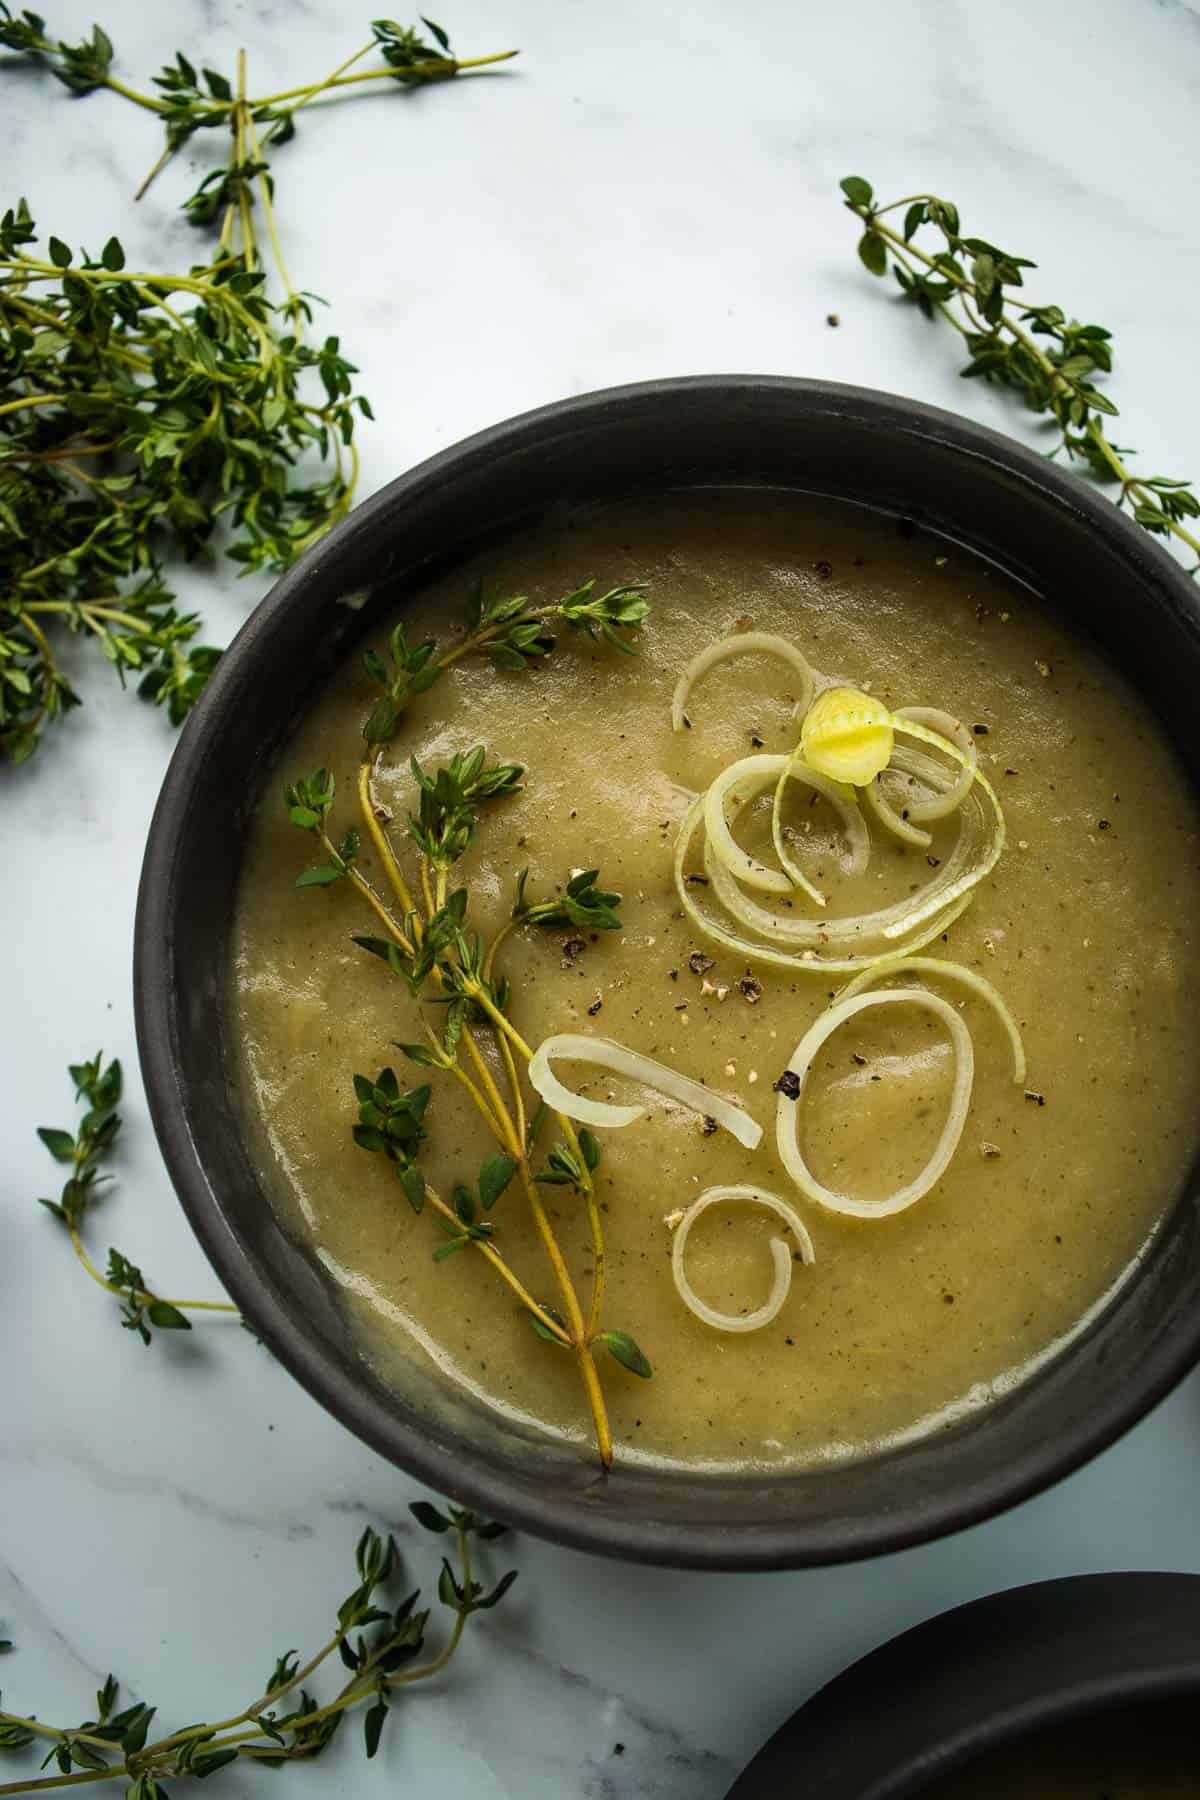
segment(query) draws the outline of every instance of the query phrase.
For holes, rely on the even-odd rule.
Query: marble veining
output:
[[[958,382],[954,347],[876,290],[857,262],[835,181],[855,169],[894,193],[932,184],[957,199],[973,226],[1039,260],[1030,288],[1117,329],[1122,440],[1169,473],[1198,473],[1191,404],[1199,246],[1179,182],[1200,151],[1200,37],[1195,0],[1011,0],[846,0],[836,8],[619,0],[596,10],[543,0],[447,0],[444,21],[465,53],[521,45],[509,73],[407,98],[387,94],[324,107],[276,163],[287,257],[302,284],[324,294],[380,420],[363,434],[364,492],[475,428],[563,394],[654,375],[732,368],[815,374],[899,390],[1021,433],[1027,423],[996,394]],[[71,1116],[63,1065],[103,1043],[131,1072],[119,1181],[92,1228],[179,1292],[214,1288],[157,1158],[134,1068],[128,957],[141,847],[172,737],[162,719],[115,694],[91,659],[77,659],[89,703],[42,757],[3,781],[0,1300],[0,1622],[19,1647],[1,1671],[8,1704],[79,1719],[110,1666],[169,1723],[227,1710],[256,1693],[277,1650],[320,1642],[352,1576],[352,1544],[366,1519],[396,1525],[413,1578],[435,1574],[437,1549],[406,1521],[412,1484],[344,1432],[235,1327],[144,1348],[122,1331],[33,1200],[54,1178],[30,1127]],[[1200,1382],[1194,1377],[1119,1445],[1048,1495],[957,1538],[869,1565],[774,1577],[708,1577],[621,1567],[518,1538],[495,1545],[490,1566],[523,1569],[509,1603],[482,1625],[448,1681],[405,1706],[376,1763],[364,1764],[352,1731],[305,1791],[453,1800],[716,1800],[774,1724],[846,1662],[903,1627],[974,1594],[1054,1574],[1130,1566],[1200,1570]],[[169,268],[196,255],[196,237],[175,209],[217,148],[198,140],[134,212],[128,198],[158,151],[153,124],[109,95],[73,102],[49,79],[27,70],[0,80],[5,203],[22,190],[51,230],[96,245],[116,229],[135,258]],[[180,48],[223,67],[246,45],[253,79],[279,86],[327,72],[366,32],[330,0],[46,1],[54,26],[72,36],[100,13],[135,84]],[[177,585],[224,642],[266,585],[195,567]],[[213,1784],[215,1799],[271,1793],[270,1777],[239,1770]]]

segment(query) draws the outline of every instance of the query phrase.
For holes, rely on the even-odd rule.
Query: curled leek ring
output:
[[[788,1071],[800,1079],[794,1099],[781,1090],[777,1109],[776,1136],[780,1158],[798,1188],[808,1198],[832,1212],[869,1220],[896,1215],[914,1205],[940,1181],[958,1146],[967,1115],[973,1083],[974,1060],[971,1036],[958,1012],[943,998],[921,988],[904,988],[856,994],[833,1003],[802,1038],[788,1064]],[[955,1075],[949,1110],[935,1150],[920,1173],[882,1200],[865,1200],[838,1192],[822,1184],[810,1169],[799,1148],[798,1123],[806,1079],[816,1055],[828,1039],[847,1020],[866,1009],[899,1004],[915,1005],[936,1015],[947,1027],[955,1054]]]
[[[801,691],[795,709],[796,716],[805,715],[811,703],[815,684],[811,668],[803,654],[783,637],[760,632],[734,633],[716,641],[697,654],[684,668],[675,689],[672,702],[672,725],[675,732],[681,731],[687,723],[685,709],[692,687],[719,662],[736,655],[757,652],[775,655],[788,663],[799,678]]]
[[[869,860],[870,842],[855,795],[791,756],[755,755],[734,762],[718,775],[704,795],[703,810],[708,842],[718,861],[743,884],[764,892],[787,895],[798,885],[822,907],[826,900],[787,856],[781,845],[780,807],[782,791],[789,778],[808,785],[828,801],[838,815],[849,845],[842,862],[848,875],[863,874]],[[772,829],[783,870],[772,870],[742,849],[733,838],[726,802],[732,800],[735,820],[749,800],[768,786],[775,787]]]
[[[992,983],[967,966],[939,958],[890,954],[853,979],[842,989],[839,999],[846,999],[864,991],[877,981],[902,973],[918,973],[959,982],[988,1003],[995,1013],[1007,1035],[1012,1052],[1014,1082],[1024,1085],[1027,1071],[1025,1051],[1019,1028],[1009,1007]]]
[[[791,1231],[799,1247],[802,1262],[811,1266],[815,1261],[815,1252],[809,1232],[793,1207],[770,1192],[748,1184],[710,1187],[689,1206],[676,1228],[672,1246],[672,1276],[677,1289],[686,1306],[697,1318],[715,1329],[733,1333],[748,1333],[769,1324],[779,1313],[788,1297],[792,1278],[793,1256],[785,1240],[779,1236],[769,1239],[774,1268],[772,1287],[767,1301],[757,1310],[743,1315],[723,1313],[705,1303],[695,1291],[686,1275],[685,1258],[688,1237],[695,1221],[714,1204],[740,1202],[758,1205],[778,1215]]]
[[[552,1059],[563,1058],[582,1061],[633,1078],[688,1109],[712,1118],[748,1149],[756,1148],[762,1137],[762,1127],[739,1107],[711,1089],[652,1058],[633,1051],[614,1040],[571,1033],[552,1035],[541,1042],[529,1063],[529,1081],[542,1100],[554,1110],[587,1125],[603,1128],[620,1128],[645,1115],[643,1105],[616,1105],[576,1094],[559,1080],[551,1066]]]
[[[943,767],[921,752],[895,747],[887,769],[863,790],[864,800],[885,829],[902,841],[927,849],[933,839],[923,826],[949,816],[964,802],[972,787],[978,758],[974,737],[961,722],[937,708],[909,707],[897,709],[895,720],[907,720],[931,729],[957,745],[967,760],[952,781]],[[912,799],[899,812],[881,786],[882,778],[893,771],[914,776],[931,788],[929,797]]]

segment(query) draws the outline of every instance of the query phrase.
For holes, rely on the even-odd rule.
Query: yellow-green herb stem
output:
[[[55,1742],[79,1742],[121,1759],[108,1767],[0,1784],[0,1796],[34,1793],[117,1780],[132,1781],[139,1775],[166,1781],[176,1776],[175,1754],[196,1738],[203,1738],[205,1754],[233,1749],[251,1760],[266,1755],[299,1761],[307,1754],[305,1745],[295,1743],[295,1736],[385,1690],[399,1689],[435,1677],[446,1668],[459,1648],[469,1617],[474,1579],[469,1540],[470,1527],[456,1521],[457,1584],[463,1600],[454,1606],[454,1621],[441,1650],[422,1665],[386,1675],[377,1668],[387,1644],[382,1644],[360,1664],[333,1700],[286,1723],[294,1742],[282,1746],[270,1739],[260,1716],[314,1673],[338,1647],[344,1634],[340,1631],[294,1673],[237,1714],[215,1723],[198,1724],[167,1735],[126,1756],[121,1754],[120,1745],[84,1731],[58,1729],[19,1715],[0,1711],[0,1723],[9,1724]]]
[[[298,87],[252,100],[251,104],[257,108],[299,98],[306,101],[321,92],[377,80],[392,79],[405,72],[389,64],[352,74],[330,78],[311,87]],[[452,58],[429,58],[417,66],[417,70],[431,70],[436,66],[439,75],[453,76],[472,70],[491,66],[511,60],[521,53],[514,49],[459,61]],[[356,60],[365,51],[359,51],[350,61]]]
[[[588,1207],[593,1233],[593,1290],[589,1322],[585,1320],[571,1276],[550,1221],[529,1171],[522,1112],[520,1129],[508,1110],[469,1025],[463,1025],[462,1040],[479,1076],[480,1089],[455,1062],[450,1071],[468,1088],[477,1107],[518,1167],[527,1202],[563,1298],[568,1324],[567,1334],[556,1328],[552,1334],[567,1341],[576,1354],[595,1427],[598,1452],[605,1468],[611,1464],[613,1453],[611,1429],[591,1346],[596,1330],[603,1279],[604,1257],[598,1208],[589,1190]],[[398,894],[409,900],[408,890],[393,851],[375,811],[371,782],[374,759],[360,763],[358,790],[361,814]],[[485,1010],[501,1027],[502,1046],[505,1032],[518,1044],[527,1061],[533,1052],[485,994]],[[351,867],[351,876],[387,921],[394,936],[398,929],[368,883]],[[437,910],[426,859],[421,860],[421,874],[424,897],[430,916]],[[551,1318],[522,1290],[525,1303],[543,1324],[554,1326]],[[585,1174],[587,1169],[571,1125],[563,1121]],[[333,844],[323,833],[322,840],[330,852]],[[440,971],[434,970],[435,979],[444,986]],[[501,1275],[507,1280],[510,1273],[505,1265]],[[416,913],[410,903],[405,913]],[[514,1080],[517,1072],[509,1060]]]
[[[496,1271],[512,1290],[531,1315],[561,1344],[569,1348],[571,1341],[566,1332],[536,1301],[499,1252],[485,1240],[474,1238],[469,1242]],[[461,1222],[453,1210],[427,1183],[424,1194],[436,1210],[457,1229],[461,1227]]]
[[[606,1256],[601,1219],[590,1172],[573,1122],[563,1114],[555,1112],[554,1116],[563,1131],[585,1181],[583,1193],[588,1220],[593,1259],[593,1285],[588,1322],[583,1331],[589,1344],[596,1336],[601,1312],[606,1272]],[[494,1003],[484,987],[476,985],[471,988],[472,996],[487,1012],[504,1040],[510,1040],[520,1051],[527,1062],[532,1060],[533,1050]]]
[[[351,883],[372,908],[388,933],[402,950],[410,956],[414,953],[414,947],[368,879],[351,862],[347,871]],[[322,831],[319,835],[320,841],[336,867],[341,855],[326,832]]]
[[[414,901],[378,815],[372,789],[372,779],[377,757],[371,755],[360,763],[358,778],[358,793],[360,810],[368,835],[385,870],[389,882],[406,916],[416,912]]]
[[[167,1298],[145,1289],[137,1289],[136,1298],[146,1304],[158,1302],[169,1305],[181,1311],[211,1311],[237,1314],[239,1309],[230,1302]],[[108,1281],[92,1261],[83,1243],[77,1226],[71,1226],[70,1231],[71,1241],[78,1259],[89,1276],[101,1287],[114,1296],[124,1298],[127,1291]]]

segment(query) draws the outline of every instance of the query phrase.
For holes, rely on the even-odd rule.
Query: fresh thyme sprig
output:
[[[524,869],[518,873],[515,899],[510,917],[518,923],[557,927],[571,924],[590,931],[620,929],[621,921],[617,909],[621,895],[598,887],[599,871],[595,869],[577,871],[570,876],[560,892],[542,901],[528,901],[525,893],[530,870]]]
[[[375,22],[371,40],[322,81],[256,99],[247,96],[244,54],[236,78],[196,67],[181,52],[156,80],[162,98],[133,89],[113,75],[114,47],[101,26],[77,44],[54,38],[36,12],[14,13],[0,0],[0,45],[44,64],[77,96],[108,89],[161,118],[167,143],[150,177],[197,131],[220,126],[228,135],[228,158],[183,204],[191,220],[220,227],[215,255],[184,273],[129,270],[121,240],[111,235],[96,255],[49,235],[39,251],[37,228],[23,200],[0,219],[0,755],[19,763],[35,752],[44,729],[80,702],[55,648],[56,631],[93,639],[120,679],[180,723],[206,684],[219,652],[197,642],[202,621],[178,609],[165,579],[165,558],[195,556],[220,529],[242,571],[283,569],[350,508],[357,478],[356,421],[372,414],[336,335],[306,343],[316,297],[295,289],[283,256],[266,147],[295,136],[295,113],[318,96],[363,81],[386,80],[406,89],[509,57],[458,60],[440,26],[424,20],[430,38],[388,21]],[[268,297],[257,219],[264,229],[285,297],[278,306]],[[346,73],[372,47],[383,57],[382,67]]]
[[[408,834],[433,869],[446,870],[462,856],[472,841],[478,825],[478,802],[520,791],[523,768],[515,765],[495,765],[486,769],[484,746],[478,746],[465,757],[458,753],[429,776],[413,756],[409,764],[419,790],[418,817],[408,816]]]
[[[187,1311],[237,1313],[229,1302],[166,1299],[150,1289],[140,1268],[117,1249],[109,1248],[106,1274],[101,1273],[86,1250],[82,1236],[84,1222],[111,1177],[102,1172],[104,1163],[113,1151],[122,1123],[118,1108],[122,1086],[122,1069],[117,1058],[105,1065],[100,1051],[91,1060],[68,1066],[77,1099],[86,1101],[86,1109],[75,1134],[58,1127],[38,1127],[38,1135],[55,1160],[71,1169],[57,1201],[43,1198],[39,1202],[67,1229],[76,1255],[86,1272],[102,1287],[123,1301],[120,1315],[122,1326],[135,1332],[149,1346],[153,1330],[191,1330]]]
[[[1024,272],[1037,264],[980,238],[963,236],[955,203],[924,192],[882,205],[876,201],[871,184],[861,176],[849,176],[840,183],[847,207],[863,224],[858,255],[871,274],[886,276],[889,260],[902,293],[929,319],[947,321],[962,339],[970,359],[960,373],[1016,392],[1032,411],[1044,414],[1059,434],[1053,452],[1082,463],[1102,483],[1119,486],[1116,500],[1148,533],[1176,540],[1198,558],[1187,572],[1200,575],[1200,536],[1184,522],[1200,518],[1200,499],[1192,482],[1172,477],[1134,475],[1126,462],[1135,452],[1112,443],[1101,420],[1118,415],[1117,405],[1095,383],[1112,370],[1112,334],[1104,326],[1078,321],[1058,306],[1035,304],[1014,293],[1024,287]],[[926,228],[935,234],[932,251],[916,239]],[[887,217],[904,207],[903,227],[898,230]]]
[[[49,1744],[43,1767],[53,1763],[59,1775],[0,1783],[0,1797],[124,1778],[127,1800],[167,1800],[164,1782],[205,1778],[241,1760],[276,1768],[310,1760],[327,1748],[350,1710],[362,1709],[365,1756],[376,1755],[390,1710],[406,1688],[438,1675],[454,1657],[469,1619],[498,1605],[518,1575],[511,1569],[491,1587],[480,1581],[473,1564],[472,1544],[494,1542],[506,1529],[453,1505],[445,1511],[421,1500],[408,1509],[423,1530],[453,1539],[455,1558],[442,1557],[436,1599],[450,1615],[450,1628],[439,1651],[421,1663],[432,1609],[419,1607],[420,1588],[395,1601],[386,1596],[401,1568],[395,1540],[367,1528],[355,1548],[356,1584],[339,1607],[331,1638],[304,1663],[293,1649],[278,1655],[262,1693],[242,1710],[218,1721],[192,1724],[152,1740],[149,1731],[157,1709],[140,1701],[120,1708],[119,1682],[110,1674],[96,1696],[95,1716],[74,1727],[51,1726],[36,1717],[0,1711],[0,1754]],[[349,1674],[331,1700],[321,1704],[304,1685],[336,1652]],[[0,1639],[0,1651],[12,1651],[12,1643]]]
[[[546,628],[558,620],[596,640],[607,641],[624,654],[634,653],[628,633],[642,624],[650,611],[641,584],[621,585],[596,595],[594,580],[590,580],[548,607],[531,607],[526,596],[512,596],[486,601],[482,584],[475,596],[468,641],[473,649],[486,646],[492,661],[499,668],[521,670],[554,649],[554,640]]]
[[[402,1095],[394,1071],[388,1066],[372,1080],[356,1073],[353,1084],[359,1107],[358,1123],[353,1128],[353,1139],[361,1149],[382,1154],[393,1164],[413,1211],[420,1213],[424,1204],[425,1186],[414,1159],[419,1145],[427,1136],[422,1121],[433,1089],[427,1084]],[[413,1060],[422,1061],[429,1054],[416,1045],[419,1054]]]
[[[139,190],[139,199],[170,157],[199,131],[231,128],[239,111],[264,130],[229,168],[212,172],[183,206],[195,224],[211,224],[228,203],[238,204],[270,169],[262,153],[268,146],[281,146],[296,137],[296,114],[315,99],[369,83],[383,82],[407,90],[506,62],[518,55],[516,49],[468,59],[456,58],[445,30],[429,18],[420,19],[429,36],[385,18],[371,22],[371,36],[322,79],[280,92],[252,97],[227,74],[195,63],[181,52],[151,80],[158,94],[135,89],[113,75],[114,45],[106,32],[96,24],[90,36],[73,43],[51,36],[44,18],[27,9],[16,15],[0,0],[0,45],[47,66],[75,97],[107,89],[160,118],[165,134],[165,149]],[[350,69],[372,51],[379,53],[381,63],[368,69]]]
[[[556,647],[552,626],[559,622],[596,640],[603,639],[624,653],[634,652],[630,636],[646,619],[650,608],[640,584],[618,586],[596,596],[592,580],[554,602],[534,605],[525,595],[500,596],[488,602],[481,583],[473,596],[467,631],[460,643],[438,655],[434,639],[409,646],[402,622],[394,628],[389,641],[390,664],[377,652],[369,649],[363,657],[367,672],[383,691],[364,723],[364,739],[374,749],[393,741],[409,700],[431,688],[451,666],[469,655],[485,653],[497,668],[521,672],[544,660]]]
[[[37,230],[24,203],[0,219],[0,749],[18,763],[33,753],[43,726],[79,702],[52,646],[55,628],[93,637],[118,676],[180,723],[203,687],[219,653],[196,643],[200,620],[177,609],[164,577],[165,555],[195,556],[222,523],[232,528],[228,554],[246,570],[284,567],[349,507],[354,472],[353,419],[370,408],[352,392],[352,369],[332,337],[317,349],[276,328],[262,271],[225,263],[182,276],[127,270],[120,242],[110,238],[98,256],[75,251],[52,236],[42,255],[33,250]],[[333,458],[332,470],[307,483],[293,480],[293,465],[306,451]],[[308,374],[318,378],[324,397],[305,398]]]
[[[557,1144],[548,1153],[547,1166],[533,1177],[541,1185],[570,1186],[580,1195],[586,1194],[589,1175],[595,1171],[601,1160],[601,1149],[598,1141],[590,1130],[583,1128],[578,1133],[578,1149],[566,1144]]]
[[[388,660],[370,649],[364,666],[381,691],[364,724],[365,749],[357,784],[360,823],[390,892],[382,895],[359,866],[359,832],[353,828],[336,844],[330,830],[336,783],[326,768],[287,786],[284,799],[293,825],[319,839],[327,860],[297,879],[304,888],[349,881],[384,930],[353,939],[403,981],[414,999],[443,1009],[439,1031],[422,1015],[425,1042],[396,1043],[411,1062],[457,1080],[499,1145],[480,1167],[475,1188],[459,1180],[447,1202],[428,1184],[418,1165],[429,1085],[402,1094],[393,1069],[353,1078],[359,1118],[352,1131],[359,1147],[390,1160],[414,1212],[429,1204],[444,1234],[436,1260],[470,1247],[508,1285],[541,1337],[570,1350],[578,1360],[603,1465],[612,1460],[611,1432],[594,1354],[601,1348],[636,1376],[650,1377],[651,1365],[629,1333],[602,1324],[607,1256],[594,1181],[602,1153],[595,1137],[556,1114],[562,1137],[537,1175],[530,1160],[546,1108],[539,1106],[529,1124],[521,1070],[534,1053],[508,1016],[509,983],[496,969],[497,953],[508,936],[523,925],[583,924],[598,929],[619,928],[619,894],[600,888],[598,870],[574,871],[553,899],[530,902],[522,874],[513,913],[488,944],[471,926],[469,888],[449,889],[449,874],[477,835],[480,807],[515,792],[525,771],[513,764],[488,765],[482,745],[431,771],[412,760],[418,811],[408,814],[407,839],[417,857],[418,904],[387,829],[392,815],[376,801],[372,781],[379,756],[398,734],[408,704],[466,655],[486,655],[498,668],[522,671],[538,665],[555,650],[555,623],[632,654],[632,636],[650,610],[639,585],[614,587],[598,595],[590,581],[552,604],[533,604],[525,595],[488,599],[479,588],[463,640],[442,651],[432,639],[411,646],[401,625],[390,634]],[[537,1297],[504,1256],[494,1206],[515,1178],[521,1188],[557,1285],[561,1309]],[[592,1290],[585,1312],[538,1189],[544,1185],[570,1187],[585,1209],[591,1246]],[[509,1093],[505,1099],[475,1033],[491,1038]]]

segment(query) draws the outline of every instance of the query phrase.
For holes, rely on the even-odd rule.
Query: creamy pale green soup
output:
[[[581,637],[565,639],[545,667],[520,675],[466,659],[416,702],[377,779],[397,843],[414,800],[409,753],[428,765],[475,744],[528,768],[524,792],[493,804],[463,865],[479,927],[489,933],[508,916],[518,868],[538,893],[590,866],[623,895],[623,928],[572,945],[573,930],[518,932],[501,953],[518,1025],[531,1044],[562,1030],[603,1033],[735,1097],[767,1130],[755,1153],[655,1095],[640,1122],[605,1134],[599,1185],[609,1257],[606,1321],[632,1332],[655,1368],[647,1382],[607,1360],[602,1373],[619,1454],[714,1466],[780,1466],[847,1454],[949,1421],[1009,1389],[1066,1339],[1128,1273],[1176,1191],[1194,1145],[1200,1082],[1200,863],[1194,804],[1151,712],[1112,666],[1020,587],[952,545],[843,504],[716,491],[559,516],[433,584],[406,621],[409,635],[454,640],[474,581],[548,600],[584,581],[645,581],[653,606],[635,659]],[[779,661],[746,655],[713,671],[689,702],[692,730],[672,733],[669,702],[681,666],[714,637],[746,623],[795,641],[824,681],[866,684],[890,705],[934,705],[969,723],[1008,820],[1008,850],[967,913],[929,950],[984,973],[1007,998],[1026,1039],[1029,1095],[1013,1082],[1005,1039],[987,1008],[965,1001],[977,1057],[974,1095],[960,1150],[934,1192],[897,1218],[862,1222],[798,1201],[775,1152],[773,1083],[840,981],[751,965],[705,942],[682,915],[671,877],[672,842],[687,801],[736,756],[792,748],[794,684]],[[347,885],[297,892],[294,878],[314,860],[312,841],[286,822],[282,782],[325,763],[339,779],[334,835],[356,823],[352,790],[373,690],[356,655],[314,705],[261,797],[241,886],[230,1002],[249,1138],[273,1202],[337,1282],[365,1349],[400,1383],[412,1359],[429,1360],[481,1403],[586,1443],[588,1423],[572,1358],[537,1340],[509,1294],[470,1253],[435,1264],[436,1221],[412,1214],[384,1160],[354,1147],[352,1075],[394,1064],[404,1086],[424,1078],[391,1045],[418,1036],[415,1006],[381,962],[349,941],[374,926]],[[828,1042],[803,1098],[802,1143],[819,1178],[865,1196],[886,1194],[923,1165],[942,1126],[952,1071],[945,1032],[929,1015],[895,1006],[861,1015]],[[685,1310],[671,1280],[669,1217],[713,1183],[750,1181],[796,1199],[817,1249],[773,1324],[743,1336],[715,1332]],[[693,1230],[687,1265],[695,1287],[714,1307],[742,1312],[764,1301],[777,1222],[743,1207],[711,1210]],[[930,879],[926,855],[877,834],[867,874],[848,882],[836,868],[833,815],[821,801],[797,825],[836,912],[884,905]],[[436,1075],[423,1167],[442,1191],[475,1172],[490,1140],[462,1090]],[[540,1299],[555,1292],[515,1183],[496,1208],[497,1241]],[[579,1203],[553,1188],[546,1196],[571,1265],[585,1287],[590,1257]],[[576,1067],[570,1078],[601,1099],[645,1095],[618,1078]]]

